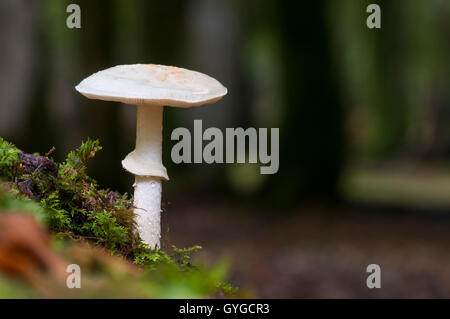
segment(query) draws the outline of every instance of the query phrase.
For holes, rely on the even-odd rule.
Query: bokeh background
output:
[[[205,247],[199,258],[212,261],[225,258],[232,262],[231,282],[253,292],[254,296],[278,298],[393,297],[450,297],[450,0],[416,0],[378,1],[332,0],[301,1],[175,0],[171,1],[137,0],[122,1],[0,0],[0,135],[26,151],[45,153],[55,145],[54,159],[61,160],[87,137],[100,139],[103,149],[91,164],[90,173],[102,186],[129,193],[134,178],[122,169],[120,162],[135,146],[135,106],[85,99],[73,89],[75,85],[92,73],[118,64],[151,63],[179,66],[203,72],[217,79],[229,89],[228,95],[217,104],[193,109],[164,109],[164,161],[172,180],[164,184],[164,229],[170,241],[178,246],[200,244]],[[180,126],[192,129],[194,119],[203,119],[203,127],[280,127],[280,169],[276,175],[259,175],[259,164],[173,164],[170,159],[171,131]],[[366,287],[366,266],[373,263],[380,264],[382,272],[382,288],[371,290]],[[382,12],[382,29],[368,29],[366,7],[371,3],[380,4]],[[66,7],[71,2],[81,6],[81,29],[68,29]]]

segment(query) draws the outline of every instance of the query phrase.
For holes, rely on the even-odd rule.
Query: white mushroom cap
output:
[[[85,79],[76,86],[76,90],[88,98],[101,100],[122,102],[128,104],[148,104],[186,108],[215,102],[228,93],[227,89],[219,82],[213,78],[201,73],[181,68],[168,66],[149,64],[135,64],[133,65],[121,65],[97,72]]]
[[[138,105],[137,120],[136,147],[122,162],[122,166],[131,173],[137,176],[153,176],[168,180],[166,169],[162,163],[162,112],[163,106],[169,106],[187,108],[216,102],[227,93],[227,89],[219,82],[213,78],[201,73],[177,67],[151,64],[136,64],[132,65],[121,65],[109,68],[93,74],[82,81],[74,88],[87,98],[112,101]]]

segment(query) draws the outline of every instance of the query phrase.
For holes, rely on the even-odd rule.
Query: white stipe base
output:
[[[134,191],[134,212],[136,215],[135,219],[137,226],[137,230],[144,243],[149,245],[153,248],[160,249],[161,228],[160,224],[161,216],[161,195],[162,189],[161,182],[161,178],[156,177],[136,176],[135,178]]]

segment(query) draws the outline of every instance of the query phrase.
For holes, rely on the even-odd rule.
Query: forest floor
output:
[[[304,209],[297,214],[264,215],[208,201],[191,201],[178,199],[171,204],[163,215],[163,229],[170,227],[169,238],[172,243],[180,247],[199,244],[205,247],[199,258],[212,262],[224,257],[231,262],[231,283],[251,292],[255,297],[270,298],[450,298],[450,216],[441,212],[431,216],[413,211],[388,211],[383,208],[348,206],[332,212],[325,212],[317,208]],[[378,264],[381,268],[381,289],[368,289],[366,285],[366,267],[370,264]]]

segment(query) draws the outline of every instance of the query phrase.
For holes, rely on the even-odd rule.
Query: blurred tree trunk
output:
[[[215,104],[187,110],[179,109],[168,109],[164,114],[172,114],[177,121],[178,125],[190,129],[192,133],[194,120],[202,120],[203,129],[210,127],[217,127],[223,130],[227,127],[248,126],[248,106],[245,100],[245,82],[242,75],[243,66],[241,65],[239,44],[241,31],[241,22],[239,12],[236,5],[236,1],[224,0],[189,0],[186,7],[185,30],[183,44],[184,51],[179,53],[182,57],[180,65],[206,74],[215,78],[228,88],[228,95]],[[226,172],[230,165],[219,165],[197,164],[190,165],[188,173],[179,177],[188,179],[187,183],[202,186],[195,191],[222,194],[227,188]],[[175,165],[171,165],[170,171],[175,174],[184,172],[176,169]],[[184,188],[184,184],[177,187],[181,192]],[[168,187],[176,188],[178,184],[174,183]],[[170,157],[167,155],[167,162],[171,163]],[[166,141],[170,140],[169,130]],[[165,123],[168,127],[171,122]]]
[[[35,74],[36,69],[35,56],[37,49],[36,32],[34,32],[34,25],[36,21],[35,15],[37,11],[33,3],[26,0],[4,0],[0,2],[0,37],[2,44],[0,51],[0,67],[2,71],[0,74],[0,95],[2,99],[0,106],[0,135],[7,138],[11,136],[17,136],[12,142],[20,144],[26,143],[25,134],[27,130],[23,122],[26,118],[31,95],[33,94],[33,83],[32,79]]]
[[[83,137],[99,138],[104,149],[96,155],[96,160],[91,163],[90,172],[102,185],[109,185],[113,187],[119,184],[117,174],[123,170],[120,161],[115,160],[120,157],[121,136],[124,133],[119,131],[119,109],[117,103],[87,99],[79,94],[79,100],[82,107],[81,119],[83,122],[81,126]],[[81,62],[79,66],[83,74],[79,81],[97,71],[112,67],[114,48],[114,37],[116,26],[114,23],[114,3],[107,0],[98,0],[94,1],[82,0],[77,3],[81,6],[82,22],[80,45]]]
[[[342,152],[344,141],[342,129],[343,116],[335,81],[335,71],[330,46],[330,37],[325,11],[327,1],[319,0],[305,2],[279,1],[280,9],[280,31],[283,38],[283,50],[281,58],[284,64],[284,87],[286,108],[283,125],[280,129],[280,169],[271,189],[278,205],[292,205],[304,198],[331,201],[337,199],[337,185],[342,162]]]
[[[382,158],[401,152],[404,147],[409,112],[405,97],[405,75],[410,67],[408,60],[415,53],[406,54],[402,34],[404,27],[404,20],[410,6],[397,2],[381,0],[377,2],[381,8],[381,29],[369,29],[366,25],[366,20],[369,15],[366,11],[367,6],[373,2],[369,0],[357,2],[350,0],[343,0],[339,2],[330,2],[329,11],[336,24],[331,28],[333,36],[334,48],[334,57],[340,66],[339,72],[340,84],[343,93],[341,99],[345,102],[349,120],[347,126],[350,137],[352,156],[358,160]]]
[[[404,90],[402,78],[404,73],[403,66],[402,46],[403,44],[399,35],[403,24],[401,21],[401,11],[405,9],[398,2],[388,1],[379,1],[382,11],[382,30],[377,30],[365,29],[365,34],[373,33],[375,44],[375,50],[374,73],[376,90],[377,94],[373,96],[373,102],[374,116],[373,120],[377,128],[377,138],[376,142],[375,155],[385,156],[397,150],[403,145],[405,140],[406,118],[406,114],[405,99],[403,95]]]

